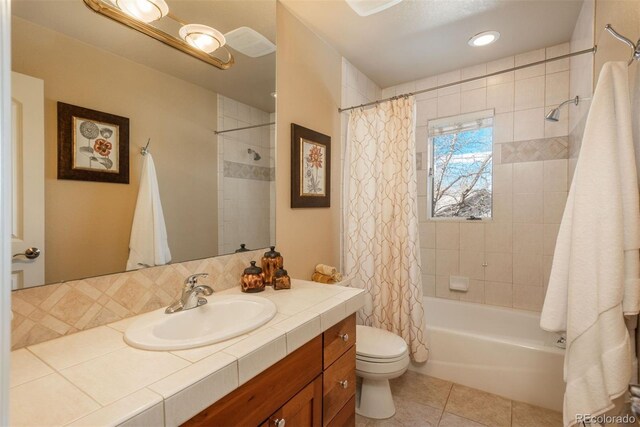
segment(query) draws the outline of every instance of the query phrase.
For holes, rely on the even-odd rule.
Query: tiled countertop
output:
[[[86,426],[125,425],[179,425],[252,378],[363,306],[364,294],[362,290],[333,285],[326,285],[294,279],[290,290],[274,291],[271,287],[258,295],[271,299],[277,306],[277,314],[270,322],[252,332],[227,341],[203,347],[177,351],[144,351],[128,346],[123,339],[123,332],[135,317],[14,351],[11,358],[10,426],[42,426],[63,425]],[[239,287],[215,294],[241,294]]]

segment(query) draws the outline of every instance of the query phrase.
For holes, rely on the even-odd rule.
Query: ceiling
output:
[[[275,101],[271,94],[275,89],[275,53],[258,58],[253,58],[234,52],[236,64],[230,69],[222,71],[216,68],[90,10],[81,0],[12,0],[12,14],[37,24],[46,27],[123,57],[269,112],[275,112]],[[276,39],[275,0],[166,0],[172,12],[186,22],[207,24],[225,33],[242,26],[247,26],[257,31],[274,43]]]
[[[582,4],[582,0],[407,0],[380,13],[366,17],[359,16],[342,0],[281,0],[288,9],[308,26],[324,38],[361,71],[383,88],[452,70],[564,42],[569,41]],[[471,48],[466,41],[475,34],[488,30],[498,30],[502,35],[495,44],[479,48]]]

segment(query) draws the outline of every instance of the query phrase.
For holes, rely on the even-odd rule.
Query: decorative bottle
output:
[[[250,261],[251,266],[245,269],[241,279],[241,286],[243,292],[251,293],[260,292],[264,290],[265,286],[262,269],[256,265],[256,261]]]
[[[289,289],[291,288],[291,281],[287,271],[283,268],[279,268],[274,275],[274,290]]]
[[[261,260],[262,270],[263,270],[264,280],[266,285],[273,285],[273,283],[275,272],[283,266],[283,258],[279,252],[275,251],[275,246],[271,246],[269,251],[265,252]]]

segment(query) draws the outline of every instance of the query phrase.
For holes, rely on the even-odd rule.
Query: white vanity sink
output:
[[[137,348],[148,350],[178,350],[199,347],[223,341],[251,331],[265,324],[276,315],[276,307],[273,302],[265,298],[248,295],[224,295],[208,297],[208,304],[199,307],[167,315],[164,308],[144,315],[130,325],[125,332],[124,339],[130,345]]]

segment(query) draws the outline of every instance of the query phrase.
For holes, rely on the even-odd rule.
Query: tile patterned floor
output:
[[[396,416],[386,420],[372,420],[357,415],[355,427],[521,427],[562,427],[562,417],[561,413],[519,402],[453,383],[413,372],[408,370],[402,377],[391,381],[391,387],[396,406]]]

